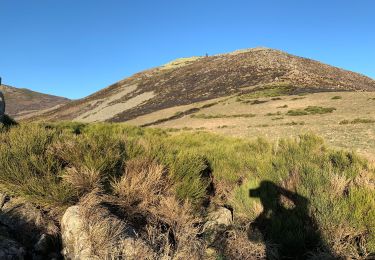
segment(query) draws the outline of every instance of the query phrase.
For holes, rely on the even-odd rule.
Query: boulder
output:
[[[64,214],[61,220],[61,231],[63,246],[63,254],[66,259],[116,259],[121,258],[128,259],[137,259],[138,254],[152,251],[143,241],[138,238],[134,229],[112,214],[106,208],[96,205],[89,205],[86,204],[69,207]]]
[[[75,259],[94,259],[96,258],[93,253],[92,246],[89,239],[88,235],[87,230],[84,229],[84,220],[81,216],[79,206],[72,206],[67,209],[62,218],[61,223],[61,227],[63,246],[63,254],[66,258]]]
[[[204,236],[207,242],[210,244],[214,243],[218,237],[230,227],[233,223],[233,214],[231,210],[225,207],[221,206],[219,206],[208,214],[206,219],[206,223],[204,224],[203,229]]]

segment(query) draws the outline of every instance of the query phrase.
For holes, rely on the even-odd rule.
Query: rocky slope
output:
[[[375,91],[375,81],[363,75],[327,65],[313,60],[299,57],[281,51],[265,48],[254,48],[231,53],[206,57],[193,57],[176,60],[163,66],[138,73],[114,84],[86,98],[68,103],[56,109],[47,112],[42,115],[42,119],[57,120],[73,120],[90,122],[99,121],[122,122],[163,109],[181,105],[186,105],[215,98],[236,95],[251,92],[255,89],[267,87],[271,84],[281,85],[291,92],[300,91],[318,92],[323,90],[348,91]]]
[[[6,102],[6,113],[13,117],[18,118],[26,117],[32,114],[41,110],[49,109],[66,103],[70,100],[69,99],[40,93],[32,91],[27,89],[21,88],[17,88],[5,85],[0,85],[0,89],[4,94]]]

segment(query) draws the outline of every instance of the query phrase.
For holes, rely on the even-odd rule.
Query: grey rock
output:
[[[214,243],[222,233],[226,231],[233,223],[233,214],[231,210],[225,207],[219,206],[208,214],[207,219],[206,217],[206,222],[203,226],[203,231],[206,241],[210,244]]]
[[[116,259],[120,256],[126,259],[133,259],[141,247],[144,250],[150,250],[136,235],[135,230],[112,214],[104,208],[95,208],[94,210],[88,209],[84,206],[80,205],[76,205],[68,208],[61,219],[61,233],[63,245],[63,254],[66,259]],[[107,233],[108,229],[112,231]]]

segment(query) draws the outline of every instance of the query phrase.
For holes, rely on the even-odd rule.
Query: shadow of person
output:
[[[263,207],[263,211],[250,225],[248,231],[248,236],[250,240],[255,240],[256,234],[260,232],[266,243],[267,259],[273,258],[275,254],[275,246],[278,250],[278,254],[281,259],[306,259],[309,253],[323,250],[327,252],[326,256],[331,255],[329,251],[322,240],[318,227],[314,220],[309,216],[308,211],[309,202],[307,198],[278,186],[272,182],[268,181],[263,181],[258,188],[249,190],[249,196],[259,198]],[[334,257],[327,257],[333,259]]]

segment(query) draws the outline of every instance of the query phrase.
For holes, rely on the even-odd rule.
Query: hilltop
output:
[[[294,94],[304,92],[343,91],[375,91],[375,81],[363,75],[331,66],[309,59],[296,56],[277,50],[266,48],[253,48],[230,53],[204,57],[195,57],[179,59],[159,67],[144,71],[131,76],[85,98],[70,102],[56,109],[44,113],[40,118],[52,120],[72,120],[88,122],[104,121],[113,122],[123,122],[164,109],[224,97],[247,94],[262,89],[277,89],[284,94]]]
[[[18,118],[22,118],[27,117],[32,114],[38,112],[42,110],[53,108],[60,105],[67,103],[69,99],[61,97],[50,95],[45,94],[33,91],[28,89],[22,88],[18,88],[6,85],[0,85],[0,89],[4,94],[6,101],[6,113],[13,117]]]

